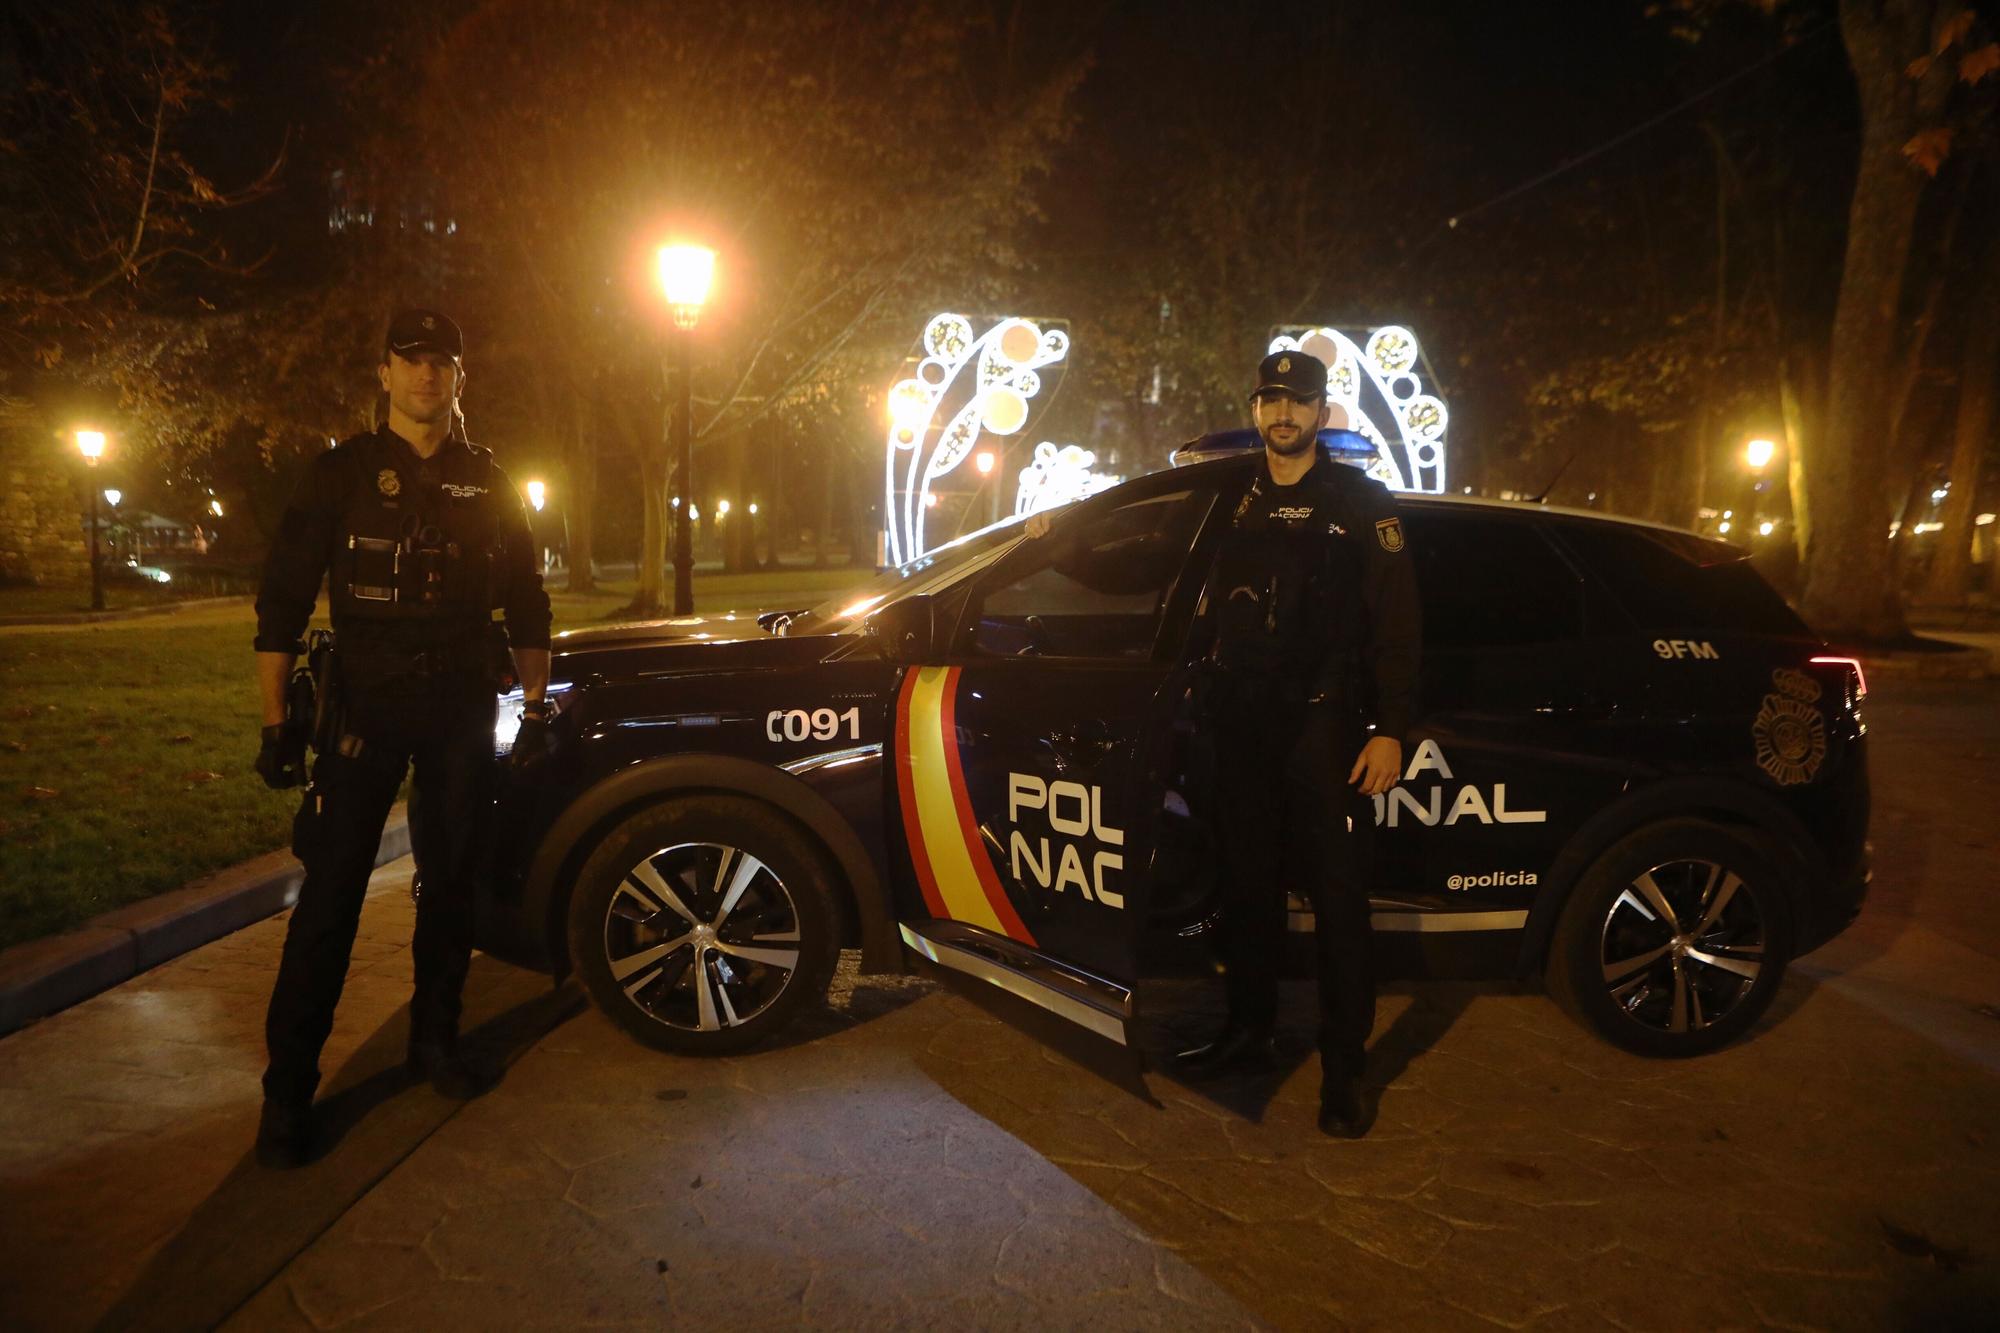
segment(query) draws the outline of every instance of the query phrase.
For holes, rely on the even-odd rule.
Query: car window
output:
[[[1738,548],[1685,533],[1616,524],[1577,521],[1560,525],[1556,535],[1611,592],[1644,633],[1746,633],[1805,636],[1810,630],[1752,566],[1746,554]]]
[[[1100,508],[1092,507],[1060,520],[1047,536],[1023,544],[982,577],[967,607],[961,641],[974,655],[1106,658],[1146,658],[1153,652],[1166,606],[1214,492],[1201,487]]]
[[[1406,506],[1403,518],[1421,592],[1425,644],[1437,648],[1524,645],[1576,639],[1583,634],[1583,592],[1581,579],[1534,524],[1515,519],[1418,511]]]
[[[793,635],[835,631],[908,594],[935,591],[989,560],[1022,535],[1019,516],[1011,516],[997,524],[966,535],[899,566],[893,566],[786,622],[781,632]]]

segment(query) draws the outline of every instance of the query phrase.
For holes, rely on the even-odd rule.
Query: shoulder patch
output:
[[[1390,553],[1399,553],[1404,549],[1405,541],[1399,517],[1394,516],[1377,521],[1374,526],[1381,548]]]

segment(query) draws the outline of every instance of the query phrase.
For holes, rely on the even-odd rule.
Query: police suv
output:
[[[559,975],[575,971],[605,1013],[646,1045],[686,1053],[730,1053],[765,1039],[823,996],[841,947],[858,947],[864,973],[931,966],[1012,995],[1115,1044],[1130,1041],[1138,979],[1185,964],[1213,920],[1214,886],[1199,693],[1208,624],[1198,613],[1219,533],[1254,473],[1256,458],[1239,452],[1122,484],[1062,511],[1039,540],[1009,522],[938,549],[806,612],[692,618],[563,634],[554,643],[552,750],[504,780],[497,865],[480,912],[479,945],[494,956]],[[1406,742],[1403,781],[1376,802],[1376,960],[1383,975],[1541,977],[1567,1010],[1614,1044],[1653,1056],[1705,1053],[1743,1033],[1770,1003],[1788,961],[1833,936],[1857,914],[1867,882],[1864,682],[1858,662],[1831,656],[1734,547],[1649,523],[1539,506],[1403,495],[1400,505],[1425,604],[1421,721]],[[519,694],[495,736],[511,741]]]

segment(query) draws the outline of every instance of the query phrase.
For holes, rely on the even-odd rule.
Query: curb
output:
[[[111,611],[95,612],[90,611],[41,614],[0,616],[0,629],[41,625],[82,625],[174,614],[184,610],[218,606],[255,600],[250,594],[163,603],[152,606]]]
[[[167,961],[290,907],[295,901],[305,872],[289,850],[278,850],[204,877],[185,886],[101,915],[75,930],[0,951],[0,1037],[80,1002]],[[405,806],[393,808],[375,857],[377,867],[408,854],[410,841]]]

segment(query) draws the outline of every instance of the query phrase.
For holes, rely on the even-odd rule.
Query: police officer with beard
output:
[[[457,1051],[458,1021],[473,935],[472,867],[480,813],[491,800],[497,675],[489,640],[492,608],[501,608],[526,704],[515,754],[528,760],[545,746],[550,614],[522,501],[489,452],[453,431],[463,379],[461,330],[441,313],[419,309],[402,311],[390,322],[378,374],[388,400],[387,420],[374,431],[347,439],[313,460],[283,516],[258,597],[257,649],[264,729],[256,768],[272,788],[298,785],[302,756],[288,751],[284,722],[286,686],[323,577],[328,581],[338,693],[294,837],[306,874],[289,926],[267,1017],[268,1066],[256,1150],[266,1165],[295,1166],[312,1155],[312,1097],[386,816],[409,768],[425,815],[413,828],[425,886],[417,905],[408,1067],[448,1097],[475,1097],[492,1079]]]
[[[1318,451],[1317,433],[1329,420],[1324,363],[1298,351],[1280,351],[1264,359],[1250,402],[1264,449],[1262,464],[1222,540],[1205,607],[1214,629],[1207,718],[1216,750],[1215,816],[1222,871],[1227,1022],[1212,1041],[1176,1056],[1179,1071],[1195,1079],[1271,1062],[1277,1003],[1277,966],[1286,935],[1286,888],[1308,892],[1315,910],[1322,1079],[1319,1128],[1329,1134],[1360,1138],[1370,1122],[1359,1082],[1375,1009],[1369,898],[1372,797],[1386,793],[1401,777],[1403,742],[1412,719],[1420,649],[1419,605],[1411,561],[1396,508],[1385,486]]]

